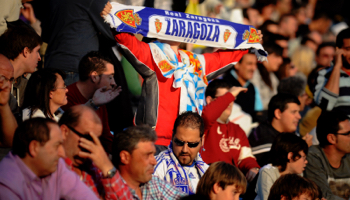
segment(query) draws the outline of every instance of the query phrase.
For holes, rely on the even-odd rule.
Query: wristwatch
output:
[[[92,98],[91,100],[90,98],[89,103],[94,110],[98,110],[99,108],[99,106],[96,106]]]
[[[116,174],[117,170],[114,166],[112,169],[108,171],[106,176],[104,177],[107,178],[111,178]]]

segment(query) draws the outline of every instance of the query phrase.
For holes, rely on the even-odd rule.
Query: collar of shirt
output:
[[[233,77],[238,80],[238,76],[235,70],[233,68],[230,72]],[[246,88],[247,88],[250,82],[248,80],[243,87]]]

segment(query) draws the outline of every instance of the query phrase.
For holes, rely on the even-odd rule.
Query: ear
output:
[[[126,165],[130,163],[131,157],[130,153],[124,150],[120,152],[120,155],[121,163]]]
[[[29,147],[29,152],[30,156],[35,158],[38,154],[40,146],[41,146],[39,142],[35,140],[34,140],[30,142]]]
[[[69,131],[68,127],[66,125],[62,124],[60,127],[64,141],[65,139],[66,141]]]
[[[100,77],[99,76],[97,72],[95,71],[93,71],[90,76],[93,83],[97,83],[98,82]]]
[[[332,144],[332,145],[337,143],[336,135],[334,134],[328,134],[327,137],[328,142]]]
[[[30,51],[28,47],[25,47],[23,50],[23,55],[26,59],[30,53]]]
[[[292,161],[293,155],[292,151],[291,153],[290,151],[287,155],[287,159],[290,161]]]
[[[281,200],[287,200],[287,198],[283,195],[281,195]]]
[[[239,70],[240,64],[238,61],[234,66],[235,69],[238,70]]]
[[[281,113],[280,109],[275,109],[274,114],[276,119],[277,117],[278,120],[281,119],[282,111]]]
[[[219,185],[218,183],[215,183],[212,190],[213,190],[214,194],[216,194],[222,190],[222,189]]]
[[[210,96],[208,96],[207,95],[206,100],[207,105],[211,103],[213,100],[214,99]]]

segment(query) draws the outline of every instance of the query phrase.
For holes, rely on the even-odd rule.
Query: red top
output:
[[[224,161],[235,165],[244,173],[248,172],[252,168],[257,167],[261,168],[256,161],[255,157],[252,154],[248,139],[245,133],[239,125],[229,122],[227,124],[219,123],[217,120],[225,109],[227,108],[229,104],[235,100],[235,97],[229,92],[224,95],[218,98],[203,108],[202,117],[204,121],[205,126],[203,151],[201,153],[203,159],[206,163],[210,164],[214,162],[220,161]]]
[[[98,110],[96,110],[97,115],[100,117],[102,123],[103,129],[102,134],[99,139],[100,139],[102,145],[107,153],[111,153],[112,151],[113,135],[111,134],[109,125],[108,120],[108,115],[107,110],[105,105],[101,106],[100,106]],[[67,87],[68,91],[67,96],[68,101],[67,105],[61,107],[64,111],[68,110],[71,106],[82,104],[85,104],[88,100],[83,96],[79,90],[76,85],[76,83],[73,83]]]
[[[125,53],[129,53],[128,59],[130,63],[135,63],[136,58],[137,60],[136,64],[132,64],[145,80],[144,85],[154,80],[147,80],[148,77],[151,77],[151,72],[156,73],[157,82],[156,86],[153,85],[149,87],[159,87],[154,90],[158,92],[152,93],[147,93],[143,91],[143,96],[145,96],[145,102],[151,95],[155,95],[158,100],[156,105],[151,106],[156,107],[154,112],[147,112],[143,114],[144,116],[143,123],[150,124],[148,118],[156,118],[155,127],[158,138],[156,142],[157,145],[169,146],[171,140],[173,125],[179,113],[180,93],[180,88],[173,88],[174,76],[168,79],[163,76],[160,70],[154,61],[149,45],[136,39],[133,34],[125,33],[119,33],[115,35],[116,41],[120,44]],[[203,54],[205,59],[205,63],[201,63],[205,69],[205,74],[209,80],[224,72],[223,68],[228,68],[232,67],[232,63],[238,62],[244,54],[248,53],[248,50],[231,50],[229,51],[218,51],[213,53]],[[143,87],[143,90],[147,90],[147,87]],[[130,57],[130,51],[132,55]]]
[[[112,178],[103,178],[103,175],[100,169],[98,169],[93,163],[89,163],[91,164],[85,166],[84,165],[85,169],[81,171],[81,181],[85,183],[99,198],[109,200],[129,200],[133,199],[133,198],[128,186],[124,183],[118,170]],[[70,170],[74,171],[74,167],[71,160],[67,157],[65,160],[67,166]]]

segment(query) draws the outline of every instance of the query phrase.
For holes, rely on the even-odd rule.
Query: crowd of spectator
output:
[[[155,47],[153,39],[111,29],[103,19],[113,8],[108,0],[0,0],[0,199],[154,199],[267,200],[324,199],[331,200],[350,199],[350,29],[347,24],[350,17],[347,8],[350,4],[347,0],[322,1],[314,0],[111,0],[125,5],[153,7],[159,9],[196,14],[254,26],[264,49],[268,54],[267,61],[260,62],[252,49],[228,50],[164,40],[157,42],[167,48],[184,67],[194,60],[202,67],[208,82],[202,95],[204,106],[194,112],[189,110],[182,112],[182,108],[186,106],[183,99],[184,88],[175,84],[175,75],[164,76],[152,53]],[[164,59],[169,59],[164,53]]]

